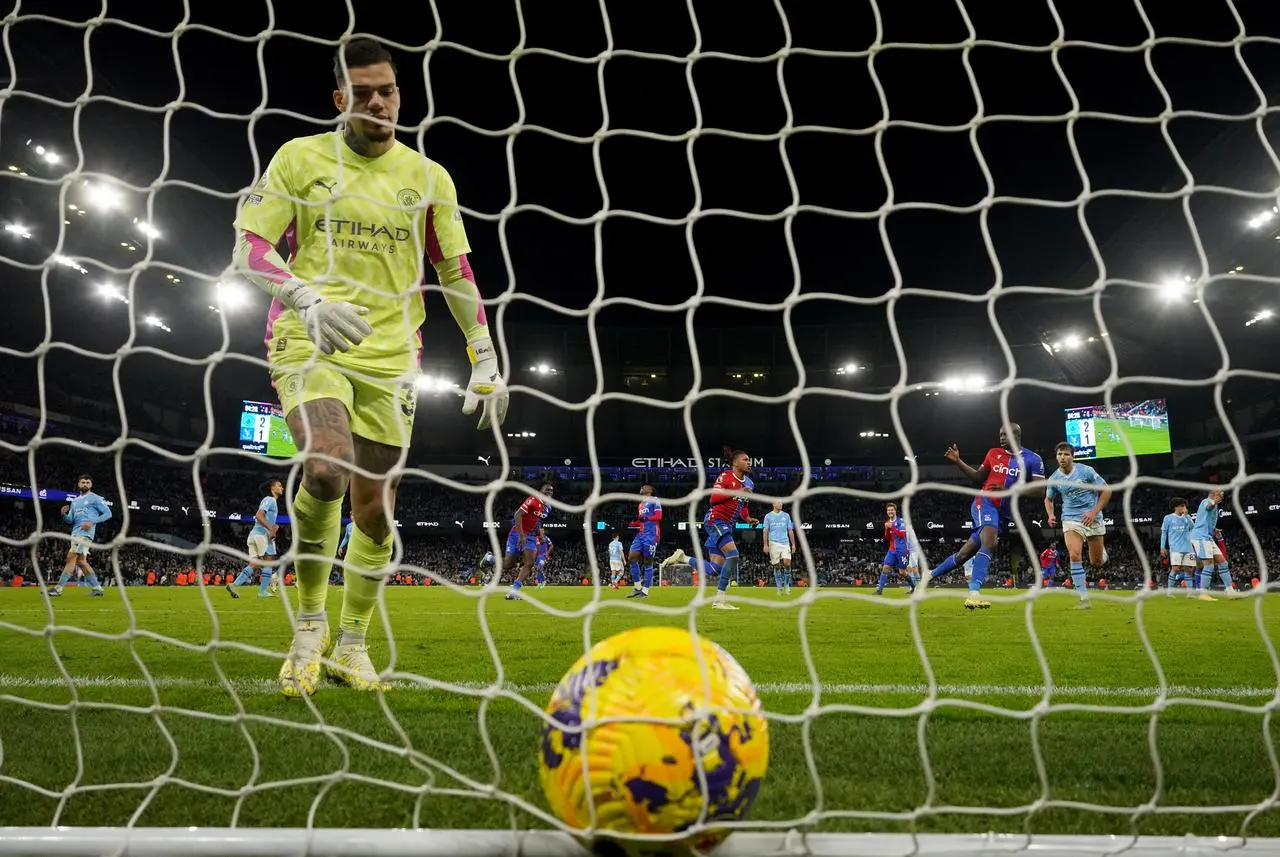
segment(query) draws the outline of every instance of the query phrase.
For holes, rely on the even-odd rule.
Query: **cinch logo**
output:
[[[1018,476],[1020,472],[1019,468],[1015,467],[1010,467],[1005,464],[1001,463],[993,466],[991,471],[997,474]]]

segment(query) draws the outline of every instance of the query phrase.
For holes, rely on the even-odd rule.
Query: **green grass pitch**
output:
[[[1264,715],[1277,701],[1277,668],[1262,633],[1280,644],[1280,599],[1251,597],[1210,603],[1178,597],[1095,596],[1092,611],[1078,611],[1069,592],[1048,592],[1032,603],[992,594],[993,609],[967,613],[956,590],[938,590],[912,608],[902,595],[876,600],[868,590],[821,590],[814,601],[756,589],[739,612],[700,610],[697,627],[736,656],[756,682],[770,719],[771,766],[751,820],[798,820],[817,809],[826,814],[816,830],[907,832],[912,810],[936,806],[913,823],[922,831],[1280,835],[1280,810],[1248,815],[1278,789],[1267,746],[1276,744],[1280,726]],[[540,827],[548,824],[518,802],[545,809],[537,775],[538,716],[516,694],[542,709],[554,684],[583,650],[584,630],[593,641],[641,624],[687,624],[691,588],[660,589],[641,609],[607,589],[592,611],[592,588],[550,588],[535,595],[566,615],[553,615],[531,603],[425,587],[387,590],[397,671],[461,685],[462,693],[402,683],[385,694],[363,694],[326,684],[309,704],[280,698],[273,681],[290,634],[281,600],[229,599],[221,589],[128,589],[129,615],[118,588],[97,599],[75,589],[49,603],[34,588],[0,590],[0,801],[6,825],[305,826],[313,807],[317,827]],[[1033,625],[1055,686],[1051,709],[1039,708],[1043,676],[1028,628]],[[939,693],[933,704],[909,621],[913,610]],[[1177,701],[1156,705],[1159,676],[1140,634],[1143,628]],[[370,636],[375,664],[386,664],[392,655],[378,618]],[[480,688],[499,680],[512,692],[484,702]],[[1155,747],[1163,783],[1158,812],[1136,811],[1157,798]],[[802,642],[802,627],[821,692],[815,700]],[[73,695],[52,656],[55,650],[66,672],[79,680]],[[820,800],[806,758],[806,739],[822,790]],[[336,622],[342,590],[333,589],[328,608]],[[1117,811],[1052,805],[1055,801],[1095,804]],[[881,812],[881,817],[840,816],[841,811]],[[501,668],[486,644],[487,627]],[[1179,810],[1222,806],[1212,813]]]
[[[1169,428],[1152,429],[1147,427],[1130,426],[1127,420],[1111,419],[1097,419],[1095,424],[1096,450],[1095,458],[1123,457],[1128,454],[1122,440],[1111,440],[1109,432],[1114,431],[1118,437],[1127,437],[1136,455],[1167,453],[1172,449]]]

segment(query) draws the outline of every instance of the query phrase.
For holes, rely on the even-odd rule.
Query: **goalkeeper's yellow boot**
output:
[[[279,673],[281,692],[285,697],[296,698],[313,695],[321,679],[321,661],[324,651],[329,647],[330,635],[326,618],[301,620],[297,623],[290,651]]]
[[[1201,591],[1198,597],[1198,600],[1205,601],[1214,601],[1219,600],[1211,595],[1206,591]]]
[[[964,607],[969,610],[982,609],[986,609],[991,607],[991,603],[981,599],[976,596],[971,594],[964,602]]]
[[[327,669],[329,677],[358,691],[375,691],[384,687],[384,683],[370,660],[367,645],[362,637],[352,642],[344,642],[344,633],[341,628],[328,659]]]

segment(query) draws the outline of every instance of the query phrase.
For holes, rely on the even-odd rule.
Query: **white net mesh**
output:
[[[644,623],[692,627],[730,650],[754,678],[770,725],[771,766],[754,809],[723,848],[731,854],[1276,851],[1280,773],[1273,714],[1280,698],[1275,606],[1266,598],[1276,468],[1250,459],[1268,441],[1274,360],[1238,351],[1236,335],[1270,316],[1255,290],[1272,285],[1193,207],[1208,196],[1232,229],[1269,229],[1279,164],[1269,133],[1277,22],[1262,4],[1197,2],[1194,13],[1139,3],[1093,11],[1042,4],[820,10],[772,4],[586,4],[484,10],[430,3],[427,25],[354,4],[139,10],[16,2],[3,20],[8,71],[0,130],[7,157],[4,272],[17,286],[0,348],[5,372],[3,578],[40,584],[0,592],[0,854],[557,854],[577,851],[538,787],[538,740],[546,698],[591,643]],[[395,690],[370,696],[326,686],[313,699],[285,703],[276,680],[298,601],[288,582],[276,600],[224,594],[246,560],[244,530],[264,474],[297,485],[300,458],[261,459],[244,444],[280,442],[279,424],[249,416],[239,448],[220,428],[228,401],[267,395],[260,341],[234,314],[236,283],[220,283],[233,211],[289,126],[333,127],[322,98],[302,108],[275,94],[323,81],[334,45],[368,31],[401,54],[403,140],[474,154],[465,167],[438,156],[457,181],[516,405],[499,436],[417,437],[401,476],[395,564],[378,604],[372,656]],[[883,500],[895,497],[922,544],[924,574],[965,538],[972,491],[922,459],[962,426],[1049,425],[1027,441],[1049,464],[1059,408],[1090,402],[1108,408],[1087,445],[1111,443],[1121,463],[1108,513],[1111,590],[1084,612],[1023,565],[1046,546],[1037,499],[1016,503],[988,584],[995,607],[969,616],[943,579],[920,598],[876,596]],[[613,591],[605,535],[628,522],[639,483],[654,480],[666,508],[665,545],[704,558],[702,519],[722,435],[746,432],[758,408],[769,411],[799,474],[760,468],[758,494],[784,499],[798,523],[793,580],[775,579],[756,531],[741,531],[733,615],[709,612],[714,581],[681,563],[662,571],[647,603]],[[1170,494],[1204,497],[1206,472],[1153,470],[1138,438],[1168,430],[1168,418],[1119,406],[1186,393],[1222,434],[1199,445],[1205,467],[1226,461],[1232,563],[1243,601],[1208,606],[1169,598],[1155,531]],[[509,604],[479,554],[502,551],[507,517],[550,470],[558,483],[548,586]],[[49,599],[71,542],[56,515],[84,470],[114,510],[89,556],[108,593],[92,600],[77,586]],[[706,358],[704,327],[733,309],[781,318],[774,389],[756,357]],[[1245,129],[1258,179],[1241,188],[1184,153],[1178,122],[1202,120]],[[809,307],[879,313],[876,354],[837,365],[792,319]],[[689,391],[648,392],[679,373],[659,357],[606,351],[601,330],[634,312],[680,318],[672,349]],[[532,306],[572,318],[586,382],[571,396],[517,319]],[[427,354],[439,369],[421,387],[433,422],[451,418],[461,349],[439,310],[428,323]],[[672,420],[655,442],[678,458],[610,466],[600,446],[643,409]],[[1166,158],[1166,187],[1107,162],[1090,122],[1153,131],[1135,159]],[[1119,298],[1176,296],[1202,324],[1145,340],[1133,315],[1113,315]],[[909,323],[930,299],[978,319],[954,335],[986,342],[991,382],[954,357],[943,322]],[[1116,200],[1144,205],[1119,216],[1179,221],[1177,242],[1112,225],[1108,243],[1086,213]],[[881,466],[852,477],[824,456],[866,420],[893,430],[861,432]],[[996,239],[1011,208],[1015,218],[1061,217],[1052,238],[1005,250]],[[977,225],[971,258],[952,278],[919,276],[916,259],[964,254],[953,235]],[[1141,253],[1177,255],[1180,270],[1139,272],[1111,260],[1109,247],[1147,243]],[[574,456],[562,472],[529,454],[531,414]],[[1106,62],[1131,61],[1149,91],[1109,103]],[[892,135],[919,133],[963,140],[967,188],[948,148],[893,148]],[[1025,257],[1058,252],[1088,274],[1047,278]],[[214,165],[231,122],[244,150],[231,182]],[[548,178],[536,161],[557,144],[590,156]],[[109,168],[132,150],[160,164],[153,175],[123,179]],[[916,215],[970,218],[931,223],[905,245],[891,237],[897,220]],[[1199,102],[1186,71],[1199,63],[1224,75]],[[1194,353],[1193,371],[1160,365],[1169,341]],[[628,233],[621,263],[609,260],[611,229],[673,231]],[[520,217],[551,222],[537,242],[519,232]],[[1249,426],[1228,412],[1233,395],[1254,402]],[[732,165],[745,152],[719,143],[768,148],[768,159]],[[675,298],[644,281],[666,278],[692,284]],[[501,102],[509,115],[481,120],[475,102]],[[1009,304],[1036,329],[1010,334]],[[930,396],[978,404],[928,412]],[[462,457],[418,467],[420,449]],[[847,261],[882,254],[874,276]],[[556,261],[581,244],[586,265]]]

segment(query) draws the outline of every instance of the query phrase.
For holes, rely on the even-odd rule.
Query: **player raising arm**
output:
[[[1058,468],[1048,479],[1044,504],[1049,527],[1054,528],[1056,523],[1054,499],[1060,497],[1062,504],[1062,522],[1073,584],[1080,598],[1076,609],[1088,609],[1087,577],[1083,562],[1083,547],[1088,543],[1090,562],[1096,569],[1105,564],[1107,557],[1104,544],[1105,524],[1098,517],[1111,498],[1112,493],[1105,481],[1091,466],[1074,463],[1074,448],[1069,442],[1059,442],[1054,449]]]
[[[663,568],[680,563],[687,563],[694,571],[703,570],[704,578],[718,574],[718,588],[712,607],[716,609],[733,610],[739,609],[727,600],[726,592],[739,556],[733,537],[735,523],[740,519],[754,526],[760,522],[750,516],[746,498],[730,492],[746,493],[753,490],[754,484],[750,477],[751,466],[749,454],[735,450],[730,456],[731,467],[719,475],[711,493],[709,507],[703,521],[703,529],[705,536],[704,548],[708,551],[708,560],[700,564],[696,557],[692,558],[679,549],[661,563]]]
[[[1035,482],[1045,478],[1043,461],[1037,453],[1021,448],[1021,426],[1013,422],[1009,427],[1012,437],[1002,425],[999,431],[999,447],[990,449],[976,470],[962,460],[957,446],[952,444],[944,455],[968,477],[984,486],[971,505],[972,534],[958,552],[948,557],[933,570],[930,578],[937,578],[964,564],[973,557],[972,573],[969,580],[969,595],[964,605],[968,610],[990,608],[990,603],[979,597],[998,539],[1002,508],[1013,500],[992,496],[988,492],[1008,490],[1020,481]]]
[[[394,138],[401,98],[392,57],[378,42],[363,37],[341,46],[335,59],[333,101],[346,123],[339,131],[292,139],[278,150],[237,217],[236,270],[273,296],[265,337],[272,380],[293,437],[304,452],[301,485],[291,507],[296,521],[298,614],[291,650],[279,674],[285,696],[309,695],[315,691],[331,634],[326,609],[329,573],[338,541],[342,503],[349,487],[354,525],[348,550],[338,635],[331,654],[334,677],[362,691],[381,686],[364,637],[392,558],[394,508],[398,479],[390,472],[401,464],[410,441],[415,410],[425,262],[434,266],[446,302],[466,341],[472,373],[466,386],[463,413],[473,413],[483,398],[482,430],[503,422],[509,400],[468,258],[469,248],[452,179],[444,168]],[[288,260],[276,252],[282,237],[288,246]]]
[[[1167,591],[1171,596],[1178,583],[1185,583],[1187,587],[1187,596],[1195,595],[1195,584],[1194,580],[1196,561],[1192,545],[1191,536],[1194,520],[1188,512],[1188,501],[1184,498],[1176,497],[1171,500],[1172,512],[1166,515],[1162,523],[1160,543],[1161,559],[1167,559],[1170,568],[1167,583]]]
[[[640,494],[644,499],[639,503],[636,521],[630,522],[629,527],[638,527],[639,531],[633,539],[627,557],[634,586],[633,592],[628,597],[647,597],[653,578],[653,560],[660,545],[662,510],[659,501],[653,498],[653,485],[645,484],[640,487]],[[639,561],[644,560],[643,580],[641,579]]]
[[[60,596],[73,571],[78,566],[90,588],[90,596],[104,596],[103,588],[88,561],[88,555],[96,534],[96,525],[112,518],[112,512],[101,497],[92,491],[93,482],[89,475],[80,475],[77,480],[78,496],[62,507],[61,511],[64,521],[71,525],[71,541],[66,555],[64,568],[57,585],[45,594],[52,596]]]

